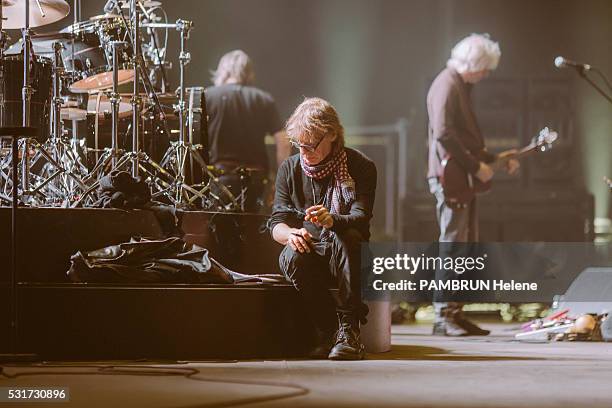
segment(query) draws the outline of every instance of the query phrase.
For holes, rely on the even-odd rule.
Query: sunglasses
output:
[[[303,144],[296,141],[292,139],[289,141],[291,145],[298,149],[302,149],[306,151],[311,153],[315,152],[318,147],[321,143],[323,141],[324,137],[323,137],[313,146],[314,145]]]

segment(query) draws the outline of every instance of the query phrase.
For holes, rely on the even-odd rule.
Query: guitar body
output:
[[[443,170],[440,179],[444,194],[448,205],[455,208],[465,208],[474,199],[476,194],[487,192],[491,189],[491,181],[483,182],[474,176],[470,174],[459,164],[457,160],[449,156],[442,160],[442,166]],[[537,152],[542,152],[549,149],[558,137],[557,133],[545,126],[529,145],[519,150],[514,149],[500,154],[495,162],[490,164],[493,170],[498,170],[510,159],[519,159],[529,154]]]
[[[443,171],[441,177],[441,182],[446,200],[449,204],[460,207],[465,206],[473,200],[476,194],[484,193],[491,189],[491,181],[484,183],[464,170],[455,159],[450,157],[442,161]]]

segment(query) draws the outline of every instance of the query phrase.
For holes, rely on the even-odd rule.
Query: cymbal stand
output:
[[[112,49],[113,79],[112,92],[110,96],[111,108],[111,148],[106,148],[90,173],[84,180],[89,186],[79,199],[73,205],[74,208],[80,206],[91,193],[98,188],[100,179],[114,170],[118,170],[128,166],[130,163],[130,157],[124,156],[124,152],[119,146],[119,110],[121,98],[118,89],[118,54],[128,43],[120,41],[111,41],[110,45]]]
[[[139,74],[141,46],[141,37],[139,31],[140,10],[136,0],[130,0],[130,17],[132,21],[133,30],[132,41],[132,45],[134,50],[133,85],[133,93],[131,101],[132,109],[132,152],[140,152],[139,129],[140,109],[141,99],[139,95]],[[139,173],[139,155],[135,154],[132,158],[132,177],[138,177]]]
[[[22,29],[23,53],[23,60],[24,64],[23,71],[22,104],[22,125],[29,128],[30,122],[30,114],[31,98],[33,90],[30,84],[30,69],[32,48],[30,30],[30,2],[25,0],[25,25]],[[22,192],[29,190],[29,146],[28,139],[24,139],[22,145],[23,150],[22,155]]]
[[[172,172],[175,178],[170,190],[163,192],[166,197],[177,207],[187,207],[193,205],[198,201],[208,202],[211,188],[210,183],[216,179],[210,172],[205,161],[199,153],[201,146],[192,144],[186,138],[187,118],[188,111],[185,99],[186,90],[185,86],[186,68],[191,59],[191,55],[186,49],[186,44],[193,25],[191,21],[179,19],[176,23],[175,29],[180,32],[179,77],[179,100],[175,109],[179,117],[179,138],[178,142],[172,142],[162,161],[162,166]],[[186,178],[187,165],[191,162],[195,162],[209,177],[209,183],[204,186],[193,186],[188,184]],[[226,186],[219,185],[222,190]],[[154,26],[161,26],[159,23]]]
[[[9,162],[12,168],[12,157],[10,161],[5,161],[6,157],[0,156],[0,206],[4,202],[11,203],[12,199],[8,190],[10,182],[8,171],[5,173],[4,169],[8,169]],[[4,52],[7,41],[7,35],[3,28],[3,9],[0,4],[0,84],[4,79]],[[4,92],[0,92],[0,106],[4,105]],[[4,147],[4,142],[0,137],[0,147]]]
[[[128,37],[134,53],[134,68],[133,90],[131,102],[132,106],[132,151],[124,153],[120,160],[122,164],[126,159],[131,165],[131,172],[133,177],[139,176],[140,172],[147,176],[147,182],[157,193],[153,193],[154,197],[169,189],[174,180],[173,176],[169,173],[159,164],[154,161],[140,148],[140,109],[141,105],[140,90],[141,83],[157,109],[162,119],[165,131],[169,134],[166,118],[158,97],[145,71],[142,56],[140,31],[141,5],[137,0],[130,0],[130,19],[132,23],[132,30],[124,14],[119,1],[115,3],[115,7],[127,30]]]

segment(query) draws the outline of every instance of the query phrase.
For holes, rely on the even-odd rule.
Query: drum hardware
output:
[[[28,0],[25,4],[25,26],[22,30],[23,66],[22,111],[22,125],[27,128],[32,122],[32,96],[36,93],[38,99],[42,96],[47,96],[42,105],[37,106],[37,118],[39,122],[37,127],[41,130],[46,129],[50,130],[50,138],[43,144],[37,140],[29,139],[22,139],[21,144],[22,153],[21,160],[22,202],[27,203],[45,205],[60,200],[65,206],[76,193],[76,188],[86,188],[76,171],[82,173],[83,167],[79,167],[77,157],[70,152],[70,145],[63,142],[60,116],[61,102],[59,86],[62,69],[59,63],[59,45],[54,46],[55,63],[52,69],[53,73],[53,86],[48,86],[44,83],[33,83],[33,79],[39,82],[41,73],[39,67],[45,68],[46,60],[32,54],[32,34],[30,28],[30,4]],[[55,4],[59,4],[61,10],[67,11],[62,18],[69,13],[69,6],[64,2],[37,1],[36,3],[43,18],[47,18],[44,7],[48,7],[53,12]],[[53,110],[53,128],[49,129],[49,125],[44,126],[49,95],[47,89],[54,92],[52,102]],[[44,161],[40,168],[40,174],[33,172],[32,168],[36,169],[42,160]],[[30,151],[36,152],[34,156],[30,162]],[[34,188],[30,189],[31,180]],[[34,77],[32,77],[32,69],[34,69]],[[38,201],[40,196],[44,201]]]
[[[25,20],[25,27],[32,28],[38,27],[56,22],[66,17],[70,11],[70,7],[66,1],[62,0],[22,0],[20,1],[2,1],[3,15],[5,20],[3,25],[5,29],[20,29],[24,27],[23,23]]]
[[[139,130],[140,130],[139,122],[140,118],[140,105],[141,101],[139,95],[139,69],[141,61],[140,55],[141,51],[141,46],[139,29],[140,9],[138,6],[138,0],[132,0],[130,9],[132,22],[133,32],[131,40],[133,41],[133,48],[135,52],[133,74],[134,79],[133,86],[133,94],[131,102],[132,106],[132,148],[134,152],[140,152]],[[139,173],[139,155],[135,154],[132,160],[132,177],[138,177]]]
[[[26,0],[25,3],[25,26],[22,30],[23,50],[23,56],[24,68],[22,94],[22,127],[30,127],[30,105],[32,93],[33,91],[30,85],[30,61],[31,53],[30,30],[30,0]],[[28,143],[27,139],[24,139],[23,147],[22,168],[22,188],[23,192],[27,191],[29,187],[29,179],[28,174],[29,170],[28,165]]]
[[[140,108],[142,101],[140,97],[140,86],[141,80],[145,91],[152,102],[154,107],[159,112],[165,132],[169,133],[166,117],[156,93],[145,70],[142,55],[142,50],[140,38],[140,19],[141,17],[139,4],[137,0],[131,0],[130,5],[130,16],[132,31],[127,30],[127,34],[134,50],[133,73],[133,89],[131,102],[132,106],[132,152],[128,153],[132,163],[132,176],[137,177],[141,169],[149,176],[148,180],[150,185],[158,189],[162,186],[161,191],[167,191],[166,185],[171,185],[174,181],[173,176],[162,168],[162,166],[152,160],[142,149],[140,145],[140,126],[141,113]],[[130,27],[121,9],[121,2],[116,2],[115,7],[126,27]],[[163,175],[168,181],[156,180],[156,178]],[[143,165],[141,161],[145,162]]]
[[[147,0],[140,0],[138,3],[139,7],[143,10],[147,8],[151,8],[160,6],[161,5],[161,1]],[[129,9],[130,5],[126,3],[121,4],[121,8],[125,9]]]
[[[102,176],[115,169],[131,166],[132,176],[138,176],[140,172],[147,176],[147,180],[152,189],[162,194],[169,189],[174,181],[173,176],[151,159],[140,147],[140,134],[139,129],[141,100],[139,90],[141,81],[150,96],[165,122],[165,116],[158,99],[147,77],[144,73],[144,66],[142,65],[139,28],[139,22],[140,18],[136,1],[132,0],[131,11],[131,24],[127,21],[119,7],[120,18],[127,29],[126,33],[132,50],[135,51],[132,64],[133,91],[131,100],[132,110],[132,151],[124,153],[118,150],[118,135],[120,96],[117,89],[119,82],[118,73],[118,46],[125,47],[127,43],[111,42],[113,49],[113,91],[110,97],[112,109],[112,128],[111,132],[112,146],[110,150],[106,150],[99,160],[86,181],[97,179],[73,206],[79,206],[88,195],[96,189]],[[100,103],[100,97],[98,96],[98,108]],[[96,115],[96,122],[100,116]],[[134,31],[129,30],[130,25]],[[168,125],[164,124],[165,129]]]
[[[61,96],[61,87],[65,72],[62,63],[61,51],[64,46],[57,41],[54,45],[54,66],[53,81],[52,118],[51,122],[52,126],[51,135],[48,141],[43,145],[43,149],[50,154],[61,167],[49,177],[58,178],[53,184],[57,196],[59,191],[59,197],[63,203],[70,203],[86,186],[81,178],[87,174],[87,169],[81,159],[78,149],[79,145],[76,132],[74,132],[74,121],[78,120],[81,111],[77,108],[68,108],[68,119],[73,120],[73,132],[71,141],[66,139],[62,120],[66,115],[66,111],[62,109],[65,101]],[[51,163],[47,163],[44,169],[49,173]]]
[[[111,13],[105,13],[105,14],[93,16],[89,18],[89,21],[93,21],[93,22],[97,21],[115,19],[120,18],[120,15]]]
[[[159,88],[163,95],[169,87],[166,69],[172,69],[172,63],[165,60],[170,27],[164,28],[165,34],[162,49],[158,43],[157,30],[151,27],[145,27],[150,38],[143,56],[148,57],[148,63],[150,67],[149,73],[149,77],[152,83],[156,85],[159,83]],[[163,18],[156,15],[158,9],[163,15],[164,22],[168,23],[168,17],[166,13],[159,2],[148,1],[144,3],[141,9],[145,18],[142,26],[160,21]],[[157,74],[158,70],[161,73],[159,78]]]
[[[242,212],[246,211],[246,204],[249,185],[251,181],[252,175],[253,170],[243,166],[241,166],[234,171],[239,175],[240,183],[240,193],[237,199],[240,204],[240,208]]]
[[[171,170],[175,178],[171,194],[165,194],[175,206],[190,206],[199,200],[207,200],[205,194],[211,190],[210,182],[215,179],[209,173],[209,182],[206,186],[197,185],[191,186],[186,182],[187,164],[193,162],[208,173],[206,162],[199,152],[201,146],[192,144],[187,138],[186,130],[188,109],[186,105],[185,96],[187,92],[185,87],[186,67],[191,59],[191,55],[186,49],[186,43],[193,25],[191,21],[178,19],[174,28],[180,33],[179,74],[179,99],[175,109],[179,118],[179,138],[178,142],[172,142],[162,161],[162,166]],[[159,27],[160,24],[149,25]],[[189,109],[193,110],[193,106]]]
[[[4,53],[5,50],[7,46],[7,44],[11,39],[11,38],[5,31],[1,30],[0,31],[0,54]],[[2,13],[0,11],[0,19],[1,17]],[[1,54],[0,57],[1,59]]]
[[[112,48],[113,64],[112,76],[113,80],[113,90],[110,95],[111,111],[111,147],[104,149],[104,153],[101,155],[93,169],[85,179],[89,186],[83,193],[79,199],[73,204],[73,207],[78,207],[82,205],[83,201],[87,198],[97,189],[100,184],[100,179],[114,170],[119,170],[130,163],[131,157],[124,155],[124,151],[119,148],[119,105],[121,101],[121,96],[118,91],[119,82],[118,61],[118,53],[128,44],[123,41],[112,41],[110,44]]]
[[[93,91],[105,90],[112,88],[112,41],[122,41],[126,40],[129,25],[123,23],[120,18],[102,20],[94,22],[88,21],[75,23],[61,31],[73,34],[69,52],[64,52],[64,66],[78,75],[70,86],[70,91],[74,93],[87,93]],[[132,80],[132,51],[128,45],[119,56],[119,84],[129,84]]]
[[[75,205],[80,205],[86,196],[97,188],[102,177],[114,170],[123,168],[128,162],[125,158],[124,151],[119,148],[119,108],[121,100],[121,96],[118,92],[119,79],[118,66],[118,53],[128,44],[120,41],[112,41],[111,46],[113,51],[112,56],[113,68],[112,73],[113,85],[113,89],[109,99],[111,106],[111,147],[104,149],[103,153],[90,173],[85,179],[86,184],[92,183]]]
[[[81,179],[82,175],[86,174],[86,168],[82,163],[73,143],[65,140],[62,127],[59,118],[63,101],[60,97],[60,86],[63,73],[60,54],[61,44],[56,43],[53,71],[53,79],[52,118],[50,122],[52,126],[49,139],[43,143],[33,139],[24,139],[20,141],[22,163],[30,161],[27,170],[22,168],[21,178],[35,187],[31,189],[22,187],[22,201],[38,205],[55,205],[59,203],[66,206],[79,192],[86,187]]]
[[[165,13],[158,2],[133,0],[115,3],[110,13],[82,21],[76,12],[79,0],[75,0],[75,15],[73,24],[60,32],[34,34],[28,25],[22,30],[20,58],[10,57],[10,64],[22,63],[24,79],[20,98],[13,98],[12,103],[20,102],[23,119],[20,124],[31,123],[36,126],[41,123],[42,134],[38,140],[22,140],[19,145],[21,152],[22,200],[34,205],[67,204],[73,207],[93,203],[93,191],[98,188],[100,178],[117,168],[128,169],[135,175],[143,175],[151,187],[153,197],[165,198],[176,206],[196,206],[227,211],[238,211],[244,207],[244,189],[235,197],[219,179],[217,170],[206,165],[206,147],[199,143],[208,139],[205,135],[198,140],[199,131],[206,132],[206,111],[202,88],[185,88],[186,67],[192,58],[186,48],[192,21],[180,20],[173,24],[163,23]],[[159,47],[156,29],[175,30],[180,33],[180,85],[177,97],[169,103],[175,111],[164,110],[153,84],[156,70],[161,69],[161,90],[166,88],[165,62],[167,38]],[[162,139],[175,137],[175,128],[179,138],[166,151],[161,165],[154,162],[142,148],[158,138],[162,146],[159,157],[167,144]],[[95,121],[94,134],[96,148],[88,149],[78,137],[78,124],[93,117]],[[10,154],[0,152],[0,201],[9,196],[7,188],[11,186],[5,164]],[[110,116],[110,147],[101,149],[98,138],[98,124]],[[44,13],[53,4],[62,4],[62,10],[70,8],[62,0],[42,0],[40,4]],[[132,84],[131,98],[122,100],[117,87],[122,84]],[[83,150],[87,153],[101,153],[89,173]],[[70,94],[58,84],[57,78],[70,81],[65,84],[66,89],[81,95],[73,100],[64,100]],[[30,0],[19,5],[27,15],[37,0]],[[132,139],[131,151],[125,151],[129,140],[123,145],[119,137],[124,134]],[[72,120],[72,135],[68,136],[63,120]],[[3,63],[0,78],[15,75],[6,71],[7,65]],[[179,122],[170,131],[167,114]],[[54,42],[61,42],[59,64]],[[129,7],[129,21],[120,9]],[[53,56],[55,64],[37,54]],[[146,29],[150,39],[148,44],[145,35],[140,29]],[[146,95],[147,108],[143,109],[143,95]],[[0,92],[0,96],[8,100],[6,92]],[[157,7],[164,15],[154,14]],[[4,111],[0,108],[0,117],[6,117]],[[117,44],[122,42],[124,46],[117,50]],[[9,22],[20,27],[12,18]],[[38,21],[32,27],[43,25]]]

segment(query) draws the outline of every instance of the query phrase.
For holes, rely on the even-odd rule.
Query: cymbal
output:
[[[113,78],[112,71],[108,71],[91,76],[80,80],[70,85],[70,91],[74,93],[87,93],[93,91],[104,90],[113,87]],[[133,70],[129,69],[120,69],[118,72],[118,86],[130,82],[134,79]]]
[[[3,29],[19,29],[25,27],[25,1],[29,1],[30,9],[29,25],[31,28],[38,27],[56,22],[66,17],[70,11],[70,6],[66,1],[62,0],[2,0],[3,25]]]
[[[120,18],[121,16],[116,14],[106,13],[107,14],[97,15],[89,18],[90,21],[95,21],[111,19]]]
[[[52,31],[54,32],[38,33],[32,33],[31,37],[33,42],[39,41],[56,40],[71,40],[75,36],[72,32]]]
[[[162,4],[161,1],[147,0],[142,0],[144,1],[139,1],[145,9],[146,8],[150,8],[159,6]],[[129,9],[130,7],[130,2],[125,2],[123,3],[122,4],[122,8],[125,9]]]

